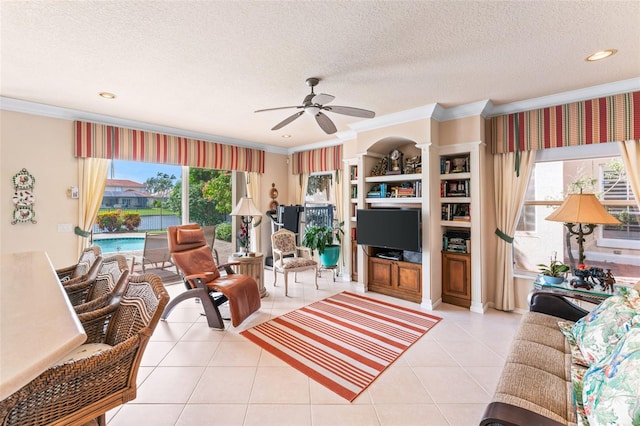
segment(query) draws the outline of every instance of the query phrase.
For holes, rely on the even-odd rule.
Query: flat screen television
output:
[[[421,252],[421,213],[420,209],[357,209],[356,238],[358,244],[383,248],[416,252]]]

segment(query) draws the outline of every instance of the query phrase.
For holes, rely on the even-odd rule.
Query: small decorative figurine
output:
[[[614,284],[616,281],[611,271],[611,269],[607,269],[603,285],[605,291],[609,291],[613,293],[614,289]]]

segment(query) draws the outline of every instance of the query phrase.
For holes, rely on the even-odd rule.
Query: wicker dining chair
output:
[[[95,246],[84,250],[77,265],[65,268],[56,271],[66,293],[72,305],[76,306],[85,302],[88,293],[94,284],[103,261],[101,254],[101,249]]]
[[[73,306],[77,314],[84,313],[107,306],[112,298],[121,295],[124,291],[128,282],[130,272],[128,263],[126,257],[122,255],[114,255],[103,260],[94,283],[90,287],[86,294],[84,303]]]
[[[136,381],[140,362],[147,344],[169,299],[168,295],[159,276],[152,274],[131,276],[127,289],[119,301],[115,301],[103,309],[78,315],[88,335],[87,343],[79,348],[71,355],[45,371],[25,386],[0,402],[0,424],[8,426],[19,425],[81,425],[95,419],[100,426],[105,425],[105,412],[134,399],[136,395]]]
[[[86,281],[91,275],[95,276],[100,265],[97,261],[101,260],[102,257],[101,248],[97,246],[93,246],[83,250],[77,263],[60,269],[56,269],[56,274],[63,285],[71,285],[82,281]]]

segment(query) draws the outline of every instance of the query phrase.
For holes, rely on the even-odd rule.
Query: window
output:
[[[608,147],[593,147],[587,146],[546,150],[538,153],[536,164],[527,189],[524,205],[514,238],[514,268],[520,272],[538,273],[537,264],[546,263],[555,251],[565,263],[576,266],[578,257],[576,237],[568,235],[563,224],[545,220],[563,201],[566,193],[577,191],[570,188],[572,184],[579,181],[588,186],[583,191],[596,193],[609,212],[621,221],[622,225],[598,226],[593,233],[585,238],[585,264],[611,270],[618,282],[634,283],[640,279],[640,226],[637,221],[640,217],[633,193],[627,181],[624,167],[615,144],[600,144]]]
[[[608,225],[603,228],[602,236],[607,239],[637,241],[640,239],[640,214],[630,184],[627,179],[627,175],[620,161],[616,161],[603,166],[601,183],[602,183],[603,200],[606,202],[612,202],[613,206],[609,208],[609,212],[617,218],[621,223],[620,225]],[[614,242],[609,242],[609,246],[615,244]]]
[[[127,231],[132,232],[161,231],[169,226],[183,223],[182,216],[187,215],[185,223],[197,223],[203,226],[229,222],[228,215],[231,209],[231,173],[226,171],[194,168],[172,165],[114,160],[107,181],[98,220],[93,230],[94,234],[98,233]],[[188,194],[188,207],[183,206],[183,192]],[[126,215],[135,215],[141,219],[136,226],[137,218],[132,224],[132,219]],[[129,226],[124,222],[129,218]]]
[[[332,174],[330,173],[324,173],[320,174],[313,174],[308,177],[308,181],[307,190],[305,196],[305,203],[334,204],[335,196],[334,197]]]

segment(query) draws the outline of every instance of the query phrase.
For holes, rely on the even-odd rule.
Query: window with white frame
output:
[[[558,148],[539,152],[526,194],[524,204],[514,238],[514,269],[521,273],[537,273],[539,263],[547,263],[555,252],[566,264],[577,266],[577,244],[575,236],[570,236],[562,223],[545,220],[562,202],[568,192],[576,192],[575,188],[571,189],[572,184],[579,181],[591,183],[583,191],[595,193],[609,212],[621,221],[622,225],[598,226],[594,232],[585,238],[585,264],[611,270],[618,282],[634,283],[640,279],[640,228],[638,224],[639,214],[634,195],[627,181],[625,170],[617,149],[617,144],[612,143],[605,146]]]
[[[335,197],[333,187],[333,177],[331,172],[326,172],[322,173],[314,173],[309,175],[307,183],[307,190],[305,196],[305,204],[335,204]]]

